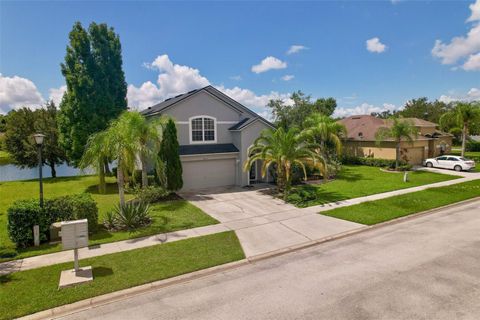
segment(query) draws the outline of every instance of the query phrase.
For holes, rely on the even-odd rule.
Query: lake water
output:
[[[0,181],[26,180],[33,179],[38,179],[39,175],[37,167],[33,168],[25,168],[23,169],[11,164],[0,166]],[[70,166],[63,164],[55,167],[57,175],[57,177],[74,176],[81,174],[87,174],[92,172],[86,172]],[[42,168],[43,178],[51,177],[51,170],[49,166],[45,166]]]

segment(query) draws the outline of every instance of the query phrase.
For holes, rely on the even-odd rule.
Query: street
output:
[[[480,314],[480,200],[410,220],[372,230],[296,252],[258,262],[222,273],[166,288],[70,315],[61,319],[478,319]]]

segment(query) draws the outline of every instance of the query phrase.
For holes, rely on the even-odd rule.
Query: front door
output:
[[[252,165],[249,172],[249,179],[250,183],[252,183],[256,182],[257,178],[257,162],[255,161]]]

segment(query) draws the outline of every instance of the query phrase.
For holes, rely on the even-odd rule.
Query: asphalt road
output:
[[[152,292],[71,315],[63,319],[278,319],[480,319],[480,201],[472,203],[360,234],[282,256],[262,261],[230,271]]]

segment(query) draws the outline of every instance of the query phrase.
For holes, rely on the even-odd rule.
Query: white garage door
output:
[[[200,160],[198,161],[182,161],[183,173],[183,190],[195,189],[220,186],[235,185],[235,158],[231,159]]]

